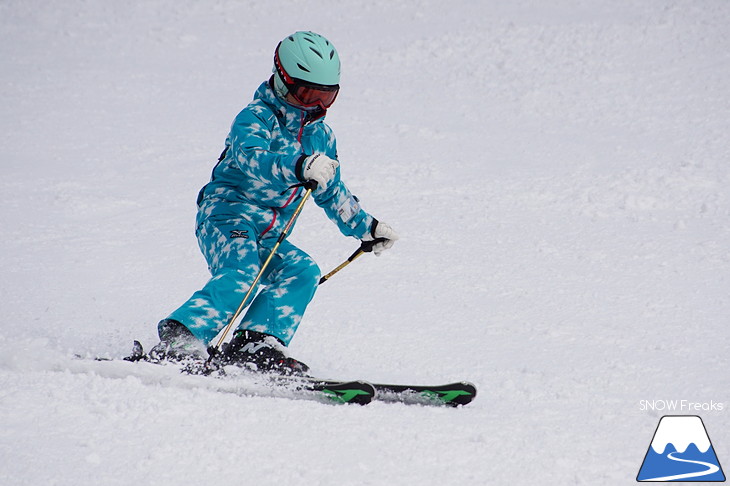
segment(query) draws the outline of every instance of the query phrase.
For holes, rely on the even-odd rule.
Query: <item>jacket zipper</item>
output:
[[[298,133],[297,140],[301,145],[301,140],[306,119],[305,120],[305,115],[302,111],[301,116],[300,127]]]
[[[301,144],[302,135],[306,122],[306,117],[303,111],[300,118],[300,125],[297,137],[297,141]],[[278,213],[276,209],[272,209],[273,215],[272,221],[266,229],[261,233],[261,238],[268,232],[272,229],[276,221]],[[288,206],[294,198],[296,194],[300,191],[297,187],[284,205],[277,209],[282,209]]]

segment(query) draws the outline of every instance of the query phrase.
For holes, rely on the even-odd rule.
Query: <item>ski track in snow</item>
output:
[[[721,461],[730,447],[722,432],[728,429],[730,230],[730,91],[730,3],[720,0],[698,2],[582,0],[492,2],[311,2],[254,2],[170,0],[40,3],[9,0],[0,3],[0,187],[2,332],[0,340],[0,485],[235,484],[632,484],[660,413],[639,411],[639,400],[670,399],[726,403],[725,412],[702,412]],[[148,346],[155,342],[155,324],[209,278],[193,234],[195,199],[221,150],[232,119],[271,71],[272,49],[282,37],[300,28],[320,31],[336,44],[343,62],[342,91],[327,118],[336,133],[344,178],[367,210],[396,228],[402,239],[382,257],[363,256],[320,288],[291,346],[292,355],[311,365],[315,374],[374,381],[440,383],[469,379],[480,389],[474,404],[455,410],[374,403],[366,407],[339,407],[267,397],[241,397],[204,388],[169,385],[164,377],[112,376],[76,369],[73,355],[121,357],[137,338]],[[290,238],[329,271],[357,249],[357,241],[343,238],[315,205],[308,205]]]

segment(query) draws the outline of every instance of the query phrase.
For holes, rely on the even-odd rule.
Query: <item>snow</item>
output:
[[[0,3],[0,220],[1,226],[0,483],[9,485],[156,484],[632,484],[662,411],[640,409],[640,400],[675,399],[726,404],[701,414],[721,463],[730,453],[728,408],[730,281],[730,90],[730,4],[722,0],[625,2],[617,0],[497,1],[248,2],[175,0],[46,2],[6,0]],[[320,288],[289,350],[320,374],[392,382],[474,381],[480,392],[475,402],[459,410],[374,403],[366,407],[340,407],[268,397],[242,397],[161,377],[128,376],[79,367],[73,355],[121,357],[137,338],[148,346],[156,341],[155,324],[205,282],[208,274],[193,235],[195,199],[223,146],[230,123],[271,69],[272,49],[282,37],[301,28],[321,32],[336,44],[343,62],[342,92],[327,118],[337,134],[343,176],[368,211],[395,227],[402,239],[381,257],[363,256]],[[357,249],[357,241],[344,238],[314,205],[307,206],[291,238],[329,271]]]

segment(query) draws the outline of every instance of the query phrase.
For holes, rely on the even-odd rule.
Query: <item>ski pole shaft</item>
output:
[[[367,252],[371,252],[376,244],[383,242],[386,238],[377,238],[373,240],[363,241],[358,249],[346,260],[330,272],[324,276],[320,278],[319,285],[320,285],[358,258]]]
[[[261,278],[276,252],[281,244],[287,236],[310,195],[316,187],[316,181],[308,181],[301,185],[306,188],[306,191],[287,224],[285,226],[267,258],[263,264],[247,292],[236,311],[223,331],[215,346],[208,349],[209,355],[208,362],[210,362],[215,354],[220,350],[222,344],[233,325],[243,310],[248,304],[249,297],[252,296]]]

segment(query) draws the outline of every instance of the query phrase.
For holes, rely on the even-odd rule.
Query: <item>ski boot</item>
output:
[[[257,372],[304,376],[308,372],[309,368],[306,364],[285,355],[282,350],[283,344],[275,337],[255,331],[240,329],[234,332],[233,337],[229,343],[223,345],[220,356],[221,364],[226,365],[234,365],[247,368]]]
[[[205,359],[206,355],[206,350],[205,345],[192,334],[190,330],[181,323],[177,321],[169,319],[163,319],[158,325],[158,334],[160,338],[160,342],[151,349],[148,354],[150,360],[155,362],[166,361],[173,361],[178,362],[190,360],[198,360]]]

